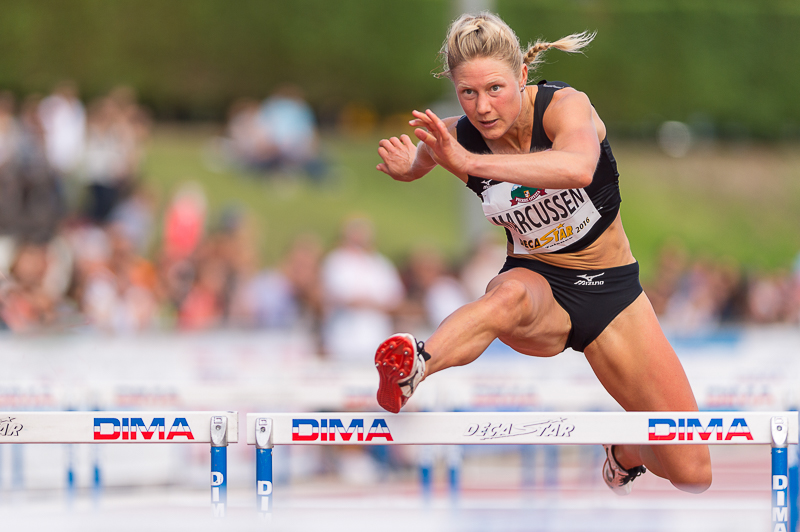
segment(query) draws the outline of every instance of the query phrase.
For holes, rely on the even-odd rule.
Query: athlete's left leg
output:
[[[613,320],[600,336],[585,349],[586,357],[602,384],[626,411],[697,411],[697,404],[681,363],[663,333],[648,298],[643,292],[634,302]],[[711,483],[711,467],[708,447],[704,445],[648,446],[621,445],[613,448],[619,466],[628,469],[644,464],[653,473],[669,480],[681,490],[697,493],[707,490]]]

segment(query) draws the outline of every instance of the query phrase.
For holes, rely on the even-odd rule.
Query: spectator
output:
[[[195,277],[192,285],[186,296],[180,304],[178,314],[178,327],[183,330],[204,330],[217,328],[223,325],[226,316],[229,273],[226,263],[219,255],[217,246],[210,243],[202,247],[198,254]]]
[[[175,193],[166,211],[164,218],[163,241],[163,253],[166,260],[171,264],[189,258],[198,247],[205,233],[206,215],[207,202],[205,193],[200,185],[194,182],[188,182],[181,185]]]
[[[19,125],[14,114],[14,96],[8,91],[0,93],[0,273],[8,276],[14,256],[16,226],[20,212],[20,184],[17,178],[15,165],[16,155],[19,139]]]
[[[269,169],[275,166],[277,159],[276,148],[267,130],[261,122],[259,115],[260,106],[258,101],[250,98],[243,98],[234,102],[229,111],[229,119],[227,129],[228,137],[224,146],[226,158],[245,168],[258,170]]]
[[[83,104],[79,99],[76,83],[66,81],[58,84],[51,95],[43,99],[39,105],[38,111],[44,130],[44,138],[47,157],[50,164],[60,177],[68,175],[74,171],[79,163],[83,153],[86,131],[86,115]]]
[[[0,92],[0,168],[4,168],[11,164],[16,153],[19,134],[19,125],[14,115],[15,109],[15,99],[12,93],[8,91]]]
[[[259,119],[271,142],[275,148],[276,162],[279,166],[291,168],[298,167],[310,170],[318,159],[318,142],[315,119],[313,112],[303,98],[302,90],[297,86],[288,84],[280,87],[268,98],[263,103],[259,112]]]
[[[90,220],[99,224],[106,223],[112,210],[127,194],[138,176],[142,152],[142,145],[148,133],[148,122],[144,112],[136,103],[132,91],[124,87],[116,89],[108,96],[95,101],[90,105],[87,122],[87,134],[83,164],[83,174],[88,186],[89,200],[86,209],[86,213]]]
[[[85,152],[83,163],[83,171],[88,190],[88,203],[86,207],[86,215],[92,222],[101,224],[106,222],[110,213],[119,200],[124,182],[128,174],[126,147],[125,142],[118,127],[118,110],[110,98],[103,98],[92,103],[89,108]]]
[[[46,155],[43,127],[38,114],[39,100],[37,96],[29,96],[24,102],[21,110],[19,134],[13,169],[13,185],[12,207],[15,211],[15,234],[19,239],[39,243],[46,243],[55,235],[58,224],[66,214],[56,175],[51,168]]]
[[[149,261],[135,254],[133,245],[118,228],[102,228],[90,225],[74,228],[69,237],[77,251],[75,258],[76,266],[76,285],[74,293],[89,325],[99,330],[115,333],[129,333],[152,329],[157,325],[159,294],[158,280],[155,269]]]
[[[319,240],[313,235],[301,235],[295,239],[287,255],[278,268],[264,270],[249,280],[237,296],[237,307],[240,323],[259,328],[275,328],[288,329],[303,325],[319,340],[322,306],[322,298],[320,282],[320,266],[322,250]]]
[[[662,247],[659,254],[655,274],[649,283],[643,283],[646,292],[656,313],[660,316],[664,315],[670,299],[676,290],[687,266],[688,254],[682,244],[675,241],[671,241]]]
[[[206,196],[201,186],[194,181],[181,184],[171,199],[164,215],[162,242],[159,266],[167,299],[175,309],[179,309],[194,284],[196,273],[195,255],[203,242],[206,228]]]
[[[376,345],[393,332],[392,313],[398,308],[404,296],[404,290],[398,274],[392,263],[374,249],[374,231],[371,223],[363,218],[354,218],[344,223],[340,245],[325,257],[322,268],[322,281],[325,312],[323,335],[326,354],[335,360],[371,360]]]
[[[19,332],[29,332],[43,329],[53,324],[56,320],[55,309],[55,302],[44,289],[44,281],[47,270],[47,249],[45,245],[27,243],[20,246],[14,264],[11,269],[10,282],[3,289],[0,308],[0,318],[11,330]]]
[[[131,243],[138,254],[145,255],[148,251],[153,235],[156,212],[156,198],[152,190],[140,183],[135,183],[129,195],[114,208],[110,215],[110,223],[124,234]]]
[[[792,294],[789,276],[781,273],[760,274],[752,279],[749,285],[748,296],[749,321],[757,324],[778,323],[787,321],[789,312],[789,301]]]
[[[475,300],[484,295],[488,284],[496,275],[506,260],[506,245],[504,240],[501,244],[496,237],[496,233],[485,232],[480,237],[474,249],[467,259],[460,276],[468,298]]]
[[[417,331],[420,336],[428,335],[448,316],[457,309],[470,301],[463,285],[447,271],[443,257],[437,249],[430,246],[419,246],[413,252],[403,276],[407,296],[403,307],[406,319],[412,318],[408,325],[412,327],[400,326],[399,329]]]
[[[228,164],[259,172],[291,172],[302,171],[315,180],[323,177],[325,168],[320,156],[316,121],[313,111],[303,98],[302,90],[295,85],[287,84],[280,87],[269,97],[260,103],[252,98],[240,98],[233,102],[229,109],[225,137],[213,139],[207,147],[207,162],[214,170]]]

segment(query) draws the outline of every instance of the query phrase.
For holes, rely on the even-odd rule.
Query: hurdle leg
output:
[[[798,469],[798,458],[797,453],[794,453],[793,463],[789,469],[789,489],[790,507],[789,511],[790,525],[790,532],[797,532],[798,526],[798,514],[800,511],[798,508],[798,497],[800,494],[800,477]],[[792,455],[791,452],[789,458],[792,459]]]
[[[227,447],[228,443],[227,432],[227,417],[223,416],[213,416],[211,422],[211,499],[213,516],[221,518],[225,517],[227,505]]]
[[[790,503],[789,515],[790,523],[790,532],[798,532],[798,523],[800,516],[800,508],[798,504],[800,501],[800,445],[791,445],[789,448],[789,493]]]
[[[417,454],[421,492],[425,501],[430,501],[432,496],[433,478],[436,446],[428,445],[426,446],[421,446],[417,449],[418,455]]]
[[[268,418],[258,418],[256,421],[256,484],[257,508],[260,516],[265,519],[271,519],[272,513],[273,473],[272,463],[273,459],[272,454],[273,447],[272,428],[272,420]]]
[[[93,456],[93,496],[95,505],[99,505],[102,492],[102,480],[100,462],[100,447],[96,444],[92,446]]]
[[[522,480],[521,478],[522,487],[526,489],[533,489],[536,485],[536,457],[538,446],[530,444],[528,445],[522,445],[520,448],[520,459],[522,470]]]
[[[458,498],[460,490],[460,472],[462,463],[463,451],[462,446],[452,445],[447,447],[446,453],[448,468],[448,476],[451,501],[456,502]]]
[[[788,422],[787,418],[776,416],[771,419],[772,451],[772,532],[788,532],[789,521],[788,478]]]
[[[25,475],[24,460],[24,454],[25,448],[24,444],[15,444],[11,446],[11,479],[13,490],[22,490],[25,484],[24,479]]]
[[[557,488],[559,483],[558,472],[559,474],[560,453],[561,455],[560,446],[547,445],[544,450],[545,458],[545,462],[544,473],[545,477],[544,481],[546,488]]]
[[[76,491],[75,459],[75,444],[66,444],[65,448],[67,464],[66,479],[66,485],[67,503],[70,508],[74,502]]]

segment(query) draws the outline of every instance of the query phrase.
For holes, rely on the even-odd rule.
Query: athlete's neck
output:
[[[534,97],[536,88],[527,87],[520,93],[521,105],[521,109],[515,121],[506,133],[498,139],[494,140],[486,139],[487,144],[493,153],[525,153],[530,151],[531,140],[532,136],[533,114],[534,106],[530,92],[534,90]]]

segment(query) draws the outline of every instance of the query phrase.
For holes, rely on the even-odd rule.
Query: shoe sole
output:
[[[408,377],[413,367],[415,350],[412,339],[405,335],[395,335],[383,342],[377,350],[375,357],[375,364],[379,374],[380,380],[377,396],[377,400],[380,406],[389,412],[398,413],[404,404],[404,397],[400,388],[398,382]]]

